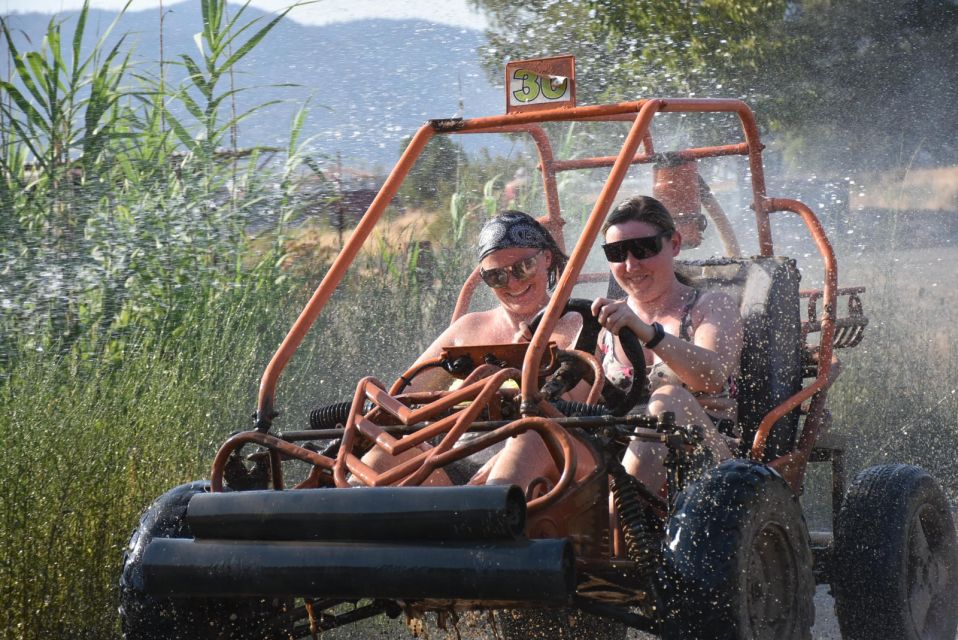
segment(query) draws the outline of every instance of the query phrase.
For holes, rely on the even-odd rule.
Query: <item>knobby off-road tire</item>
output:
[[[272,640],[285,637],[274,623],[282,612],[282,604],[264,599],[233,599],[228,601],[196,598],[184,599],[155,598],[144,591],[142,557],[147,545],[153,538],[183,538],[192,536],[185,518],[188,502],[193,495],[207,491],[210,483],[200,481],[179,486],[162,495],[144,512],[126,550],[119,584],[121,629],[125,640]]]
[[[807,526],[797,497],[779,475],[762,464],[738,459],[726,460],[689,486],[677,498],[675,510],[668,522],[660,578],[665,617],[661,636],[667,640],[808,640],[814,619],[814,581]]]
[[[508,610],[496,612],[496,622],[504,640],[625,640],[627,629],[623,624],[604,618],[573,609],[544,609],[540,610]]]
[[[954,640],[958,626],[958,546],[954,524],[949,505],[938,483],[922,469],[908,465],[882,465],[866,469],[856,476],[846,494],[837,519],[833,551],[832,586],[838,620],[843,638],[850,640]]]

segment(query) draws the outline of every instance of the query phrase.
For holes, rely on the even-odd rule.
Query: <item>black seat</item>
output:
[[[723,291],[738,302],[744,325],[744,340],[738,385],[738,421],[742,434],[743,447],[750,448],[755,433],[762,420],[771,410],[800,389],[802,381],[801,364],[802,345],[799,294],[800,275],[793,259],[779,257],[755,257],[751,258],[718,258],[690,261],[675,261],[676,271],[698,289]],[[797,408],[777,421],[772,430],[765,451],[766,461],[790,451],[794,447],[800,415]],[[615,281],[610,278],[609,297],[623,297],[624,293]]]

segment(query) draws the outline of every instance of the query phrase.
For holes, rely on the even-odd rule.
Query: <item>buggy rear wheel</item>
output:
[[[814,618],[812,561],[806,524],[796,495],[778,474],[762,464],[737,459],[727,460],[687,487],[679,496],[667,527],[660,580],[665,609],[662,634],[665,639],[730,640],[807,640]]]
[[[899,638],[903,640],[954,640],[958,626],[958,542],[948,502],[936,481],[925,470],[909,465],[882,465],[866,469],[857,475],[847,492],[837,519],[833,552],[832,583],[837,616],[843,637],[853,640],[870,640],[874,638]]]
[[[285,604],[267,599],[250,598],[229,600],[156,598],[147,593],[144,588],[142,558],[147,545],[155,538],[184,538],[192,537],[185,517],[188,503],[193,496],[209,490],[209,482],[198,481],[177,487],[162,495],[144,512],[126,550],[119,584],[122,637],[126,640],[274,640],[279,637],[289,637],[278,634]]]

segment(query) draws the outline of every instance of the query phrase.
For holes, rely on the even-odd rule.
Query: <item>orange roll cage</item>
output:
[[[631,165],[654,163],[660,156],[654,150],[650,128],[656,113],[729,113],[738,116],[745,141],[726,145],[690,148],[667,154],[672,159],[693,160],[734,155],[747,156],[751,177],[752,205],[755,215],[760,256],[773,256],[770,213],[782,211],[798,214],[813,238],[824,265],[824,284],[820,318],[809,318],[822,333],[816,356],[820,365],[814,380],[769,413],[760,424],[751,447],[752,458],[761,459],[774,422],[809,399],[813,409],[824,411],[825,393],[837,374],[837,361],[832,354],[836,328],[837,264],[834,252],[817,217],[806,205],[794,200],[767,197],[760,136],[753,112],[743,101],[723,99],[647,99],[608,105],[542,110],[479,118],[430,120],[419,128],[377,195],[268,364],[259,385],[256,431],[268,433],[274,413],[276,384],[284,368],[329,299],[426,145],[435,134],[502,133],[527,133],[537,146],[547,214],[541,219],[565,251],[556,175],[560,171],[611,166],[611,171],[577,241],[523,362],[520,390],[523,416],[532,417],[539,412],[540,400],[536,386],[538,368],[559,315],[577,282],[595,280],[581,271],[610,208]],[[557,161],[542,122],[613,121],[631,122],[630,130],[618,155]],[[771,465],[799,474],[789,479],[793,486],[803,473],[821,419],[806,427],[796,451]],[[466,312],[478,279],[478,269],[467,279],[457,302],[453,319]],[[344,470],[341,462],[334,471],[338,481]]]

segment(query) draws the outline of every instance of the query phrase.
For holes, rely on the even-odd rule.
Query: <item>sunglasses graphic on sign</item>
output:
[[[544,109],[575,107],[575,95],[574,56],[558,56],[556,57],[509,62],[506,67],[506,113]]]

